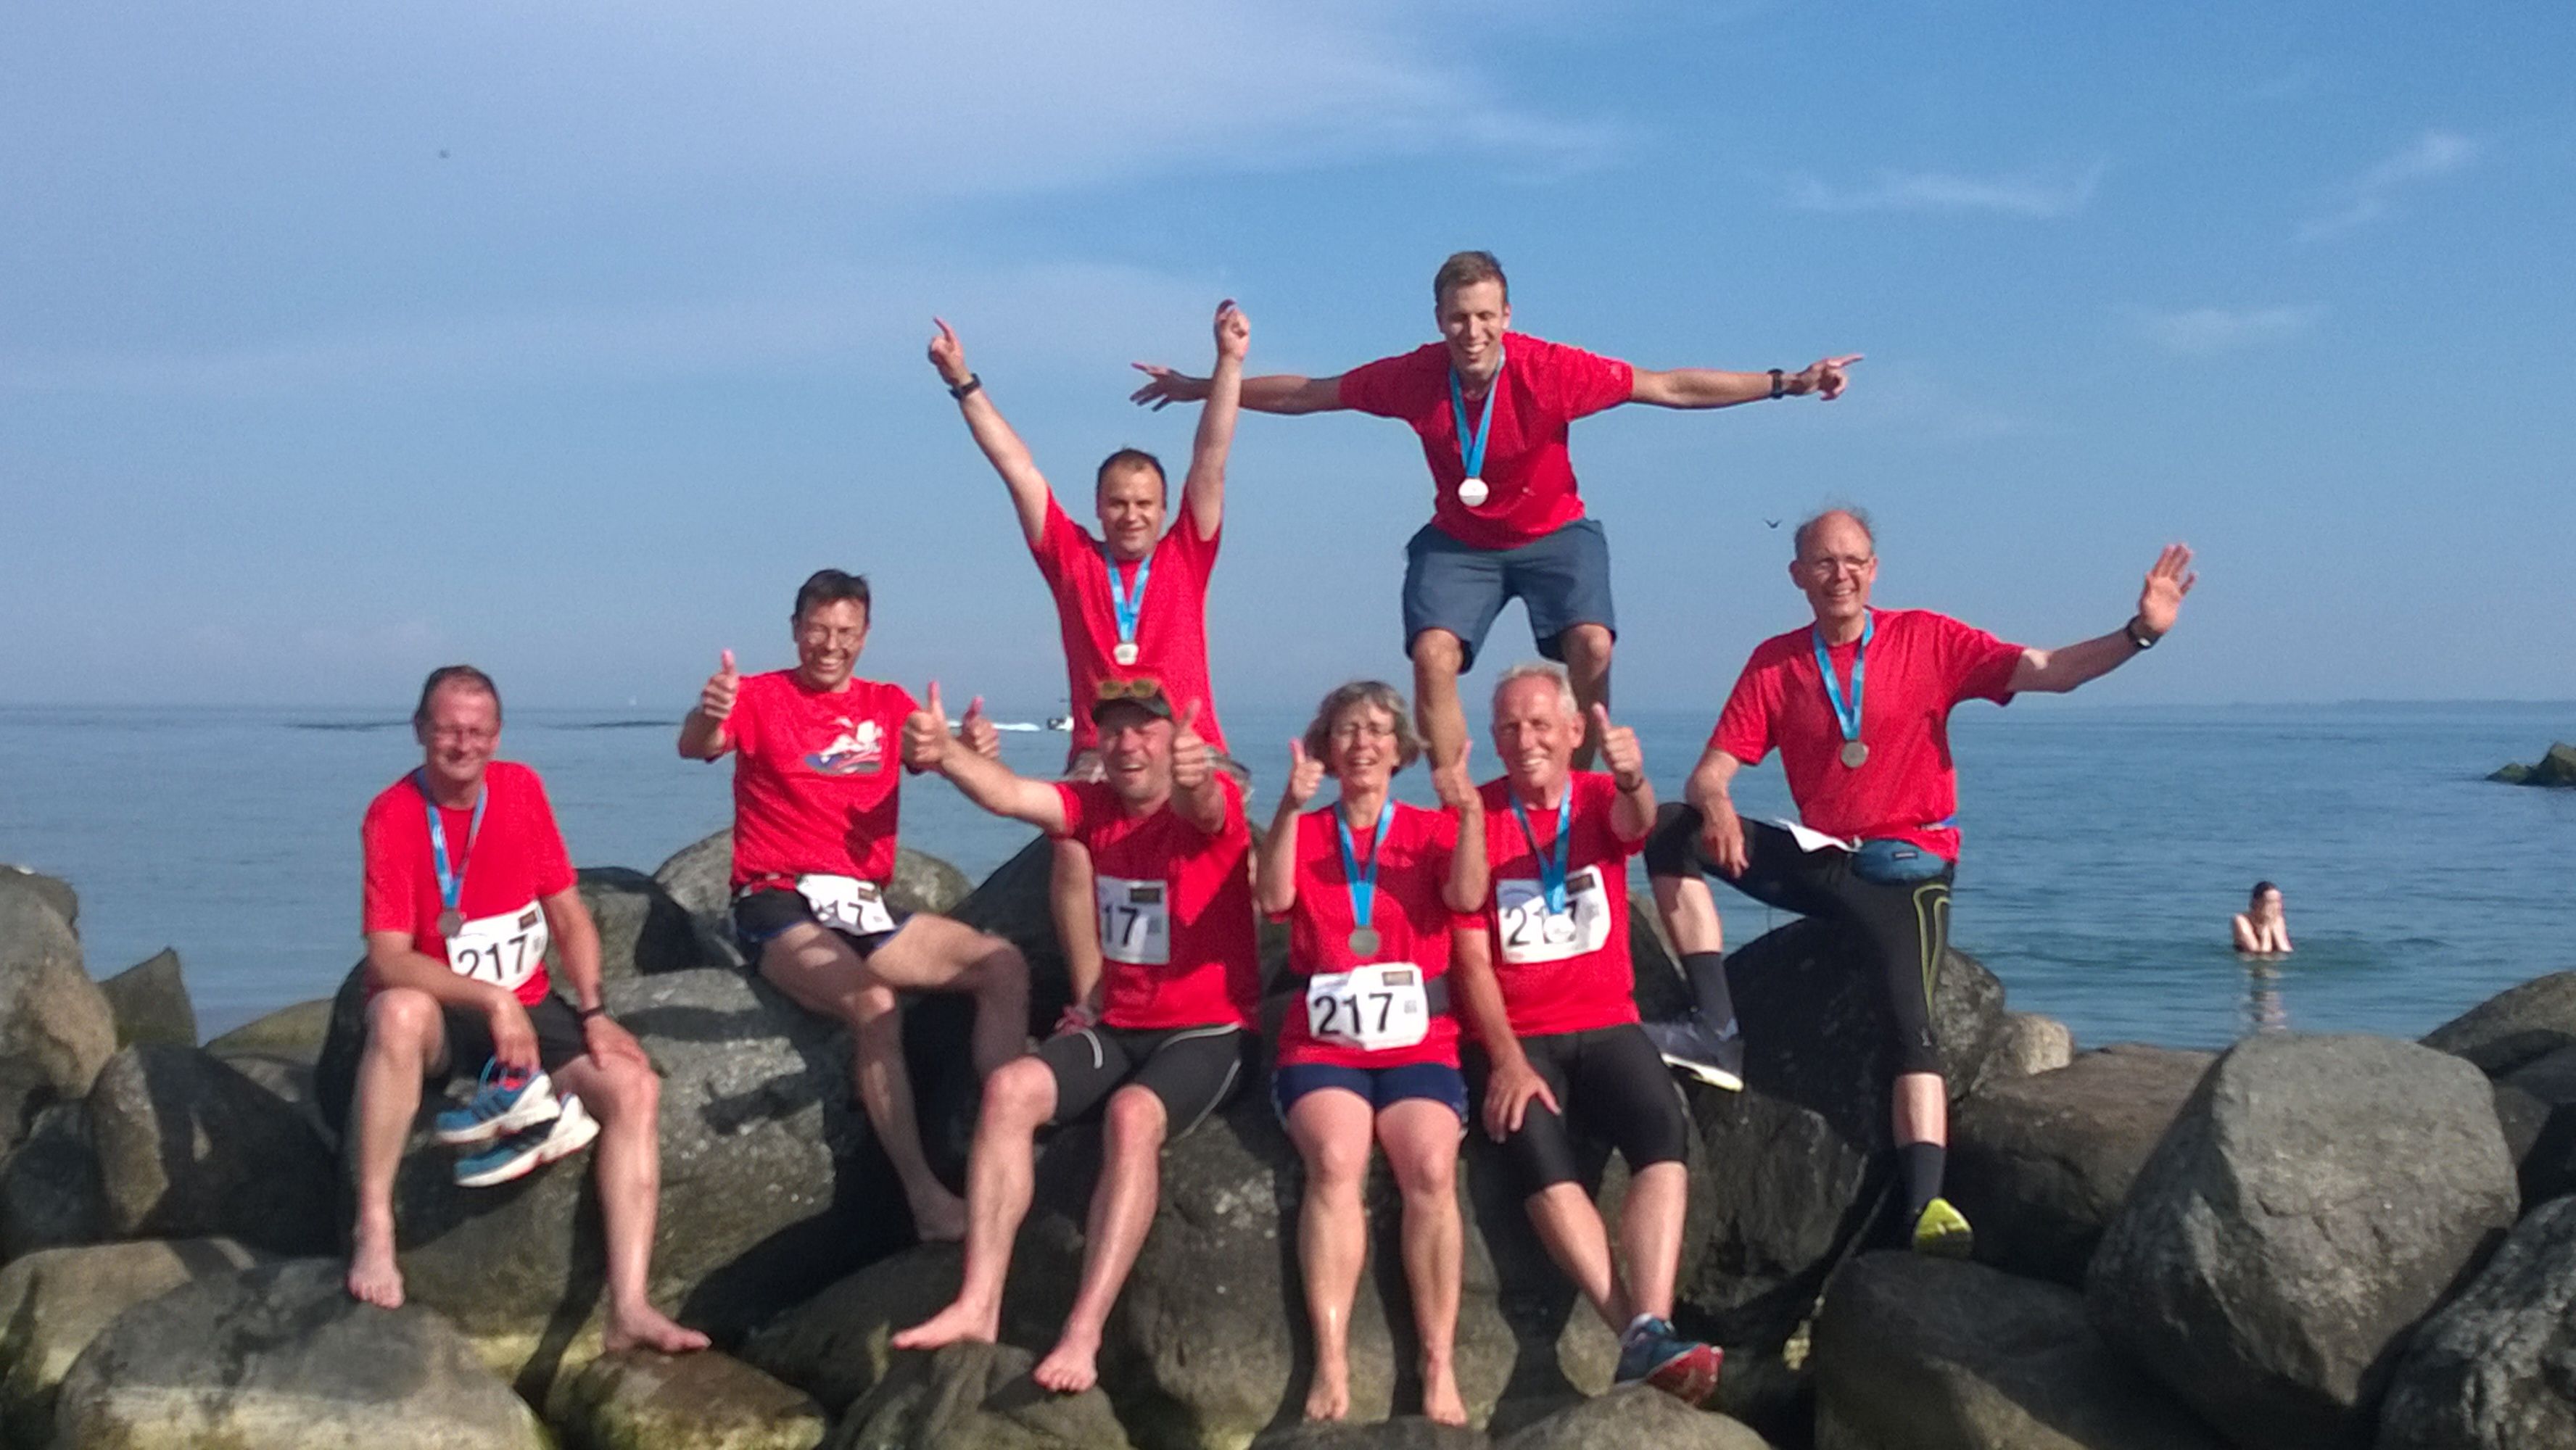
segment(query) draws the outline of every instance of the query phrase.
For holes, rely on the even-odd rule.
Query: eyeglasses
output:
[[[1116,677],[1104,677],[1097,683],[1097,698],[1103,702],[1118,701],[1151,702],[1162,694],[1159,681],[1151,677],[1120,678]]]
[[[1874,555],[1845,555],[1841,556],[1820,556],[1799,560],[1800,567],[1820,576],[1829,576],[1841,572],[1860,573],[1874,563]]]
[[[470,745],[487,743],[497,737],[497,730],[480,727],[436,727],[428,731],[430,739],[438,744],[461,744]]]
[[[838,646],[855,648],[863,642],[866,634],[865,628],[844,628],[838,629],[819,626],[808,626],[798,630],[796,637],[800,643],[819,647]]]
[[[1363,739],[1378,740],[1393,739],[1398,732],[1392,723],[1364,719],[1339,722],[1330,731],[1328,737],[1336,741],[1351,742]]]

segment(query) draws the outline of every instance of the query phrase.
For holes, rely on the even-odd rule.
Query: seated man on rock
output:
[[[1092,1202],[1080,1286],[1059,1341],[1032,1371],[1039,1385],[1072,1394],[1092,1387],[1104,1324],[1149,1229],[1159,1193],[1160,1149],[1223,1105],[1240,1080],[1257,1022],[1258,966],[1249,864],[1251,842],[1240,790],[1211,760],[1211,750],[1194,730],[1195,704],[1175,719],[1171,703],[1151,679],[1110,679],[1091,708],[1108,777],[1104,783],[1049,783],[1025,779],[968,748],[942,728],[935,684],[928,708],[906,722],[905,763],[942,772],[977,805],[1086,846],[1091,858],[1104,970],[1089,997],[1069,1005],[1055,1036],[988,1076],[969,1165],[963,1280],[957,1299],[930,1319],[893,1337],[895,1348],[927,1349],[962,1340],[994,1341],[1014,1237],[1032,1202],[1036,1132],[1103,1112],[1103,1164]]]
[[[2055,650],[2024,648],[1932,611],[1870,608],[1877,563],[1869,520],[1856,510],[1833,509],[1799,525],[1789,576],[1809,600],[1814,620],[1757,646],[1734,687],[1686,790],[1688,804],[1665,811],[1645,852],[1661,912],[1702,1003],[1697,1024],[1711,1047],[1734,1027],[1724,996],[1718,913],[1701,873],[1714,869],[1747,895],[1780,909],[1847,922],[1863,936],[1883,977],[1896,1035],[1892,1125],[1905,1187],[1912,1246],[1920,1252],[1966,1258],[1973,1246],[1971,1226],[1942,1196],[1948,1096],[1929,1011],[1943,954],[1960,836],[1956,821],[1956,775],[1946,727],[1950,711],[1969,698],[2007,704],[2017,692],[2067,692],[2152,648],[2175,623],[2182,598],[2194,584],[2188,547],[2169,545],[2145,577],[2135,614],[2116,631]],[[1731,780],[1777,748],[1802,824],[1743,823],[1729,796]]]
[[[1490,942],[1508,1033],[1481,1033],[1482,1054],[1468,1057],[1470,1078],[1482,1077],[1482,1119],[1518,1178],[1527,1213],[1552,1258],[1622,1341],[1618,1380],[1645,1380],[1695,1405],[1715,1392],[1721,1352],[1677,1335],[1670,1324],[1685,1216],[1690,1123],[1684,1103],[1642,1027],[1633,997],[1626,884],[1628,861],[1651,829],[1655,806],[1635,736],[1595,705],[1592,719],[1606,773],[1571,769],[1587,728],[1564,666],[1532,663],[1506,670],[1492,695],[1493,738],[1507,774],[1481,787],[1492,899],[1481,920],[1459,923],[1475,950]],[[1629,1182],[1615,1257],[1602,1219],[1582,1182],[1576,1134],[1613,1144],[1627,1163]]]
[[[851,1030],[857,1095],[901,1182],[919,1238],[954,1241],[965,1231],[964,1204],[933,1175],[924,1156],[903,1046],[899,992],[966,991],[977,998],[973,1053],[980,1074],[1017,1055],[1027,1040],[1027,968],[1015,946],[940,915],[900,913],[887,900],[898,851],[899,778],[892,768],[896,734],[918,706],[901,686],[853,677],[872,619],[866,579],[829,568],[812,575],[799,590],[791,617],[797,668],[741,677],[728,650],[679,732],[679,754],[704,761],[735,755],[732,919],[745,955],[762,977],[808,1011],[843,1020]],[[985,752],[998,754],[998,733],[971,707],[964,728]]]
[[[442,1137],[471,1137],[472,1118],[495,1131],[529,1121],[475,1158],[487,1183],[514,1176],[597,1139],[595,1171],[606,1254],[607,1346],[679,1352],[707,1347],[708,1338],[661,1315],[646,1296],[658,1204],[658,1078],[640,1045],[601,1006],[599,940],[541,781],[526,766],[494,759],[502,711],[493,681],[471,666],[448,666],[427,677],[413,721],[425,761],[372,800],[363,825],[367,1010],[363,1049],[352,1071],[326,1070],[316,1083],[317,1103],[328,1121],[353,1120],[357,1207],[347,1287],[360,1300],[390,1308],[403,1304],[392,1203],[395,1175],[425,1088],[490,1064],[518,1088],[478,1095],[475,1110],[441,1116]],[[551,942],[580,1006],[575,1010],[555,994],[543,958]]]

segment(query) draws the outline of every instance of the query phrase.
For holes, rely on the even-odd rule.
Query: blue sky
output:
[[[13,701],[403,704],[429,665],[467,658],[495,671],[515,703],[683,705],[723,648],[780,663],[794,584],[825,563],[869,572],[881,602],[865,671],[1040,714],[1062,690],[1051,611],[1003,499],[921,356],[938,311],[1082,515],[1091,464],[1127,442],[1184,457],[1192,416],[1128,408],[1131,359],[1205,367],[1212,304],[1242,299],[1258,371],[1332,372],[1430,338],[1428,274],[1458,246],[1503,256],[1522,329],[1655,365],[1797,366],[1825,352],[1867,352],[1848,398],[1692,415],[1626,408],[1577,428],[1576,466],[1615,549],[1622,700],[1712,710],[1752,643],[1803,618],[1771,519],[1850,498],[1879,517],[1882,603],[1928,605],[2040,644],[2115,628],[2165,539],[2197,546],[2204,579],[2171,646],[2087,693],[2120,702],[2576,696],[2570,244],[2576,241],[2576,10],[2468,11],[2392,5],[1176,5],[460,4],[9,6],[0,23],[0,655]],[[1210,625],[1221,701],[1298,704],[1350,674],[1401,676],[1396,600],[1403,540],[1428,512],[1419,450],[1399,424],[1343,416],[1245,421]],[[1529,652],[1514,609],[1488,658]]]

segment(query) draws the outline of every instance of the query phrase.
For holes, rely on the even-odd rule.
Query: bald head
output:
[[[1810,544],[1819,531],[1830,521],[1841,521],[1858,530],[1874,551],[1874,530],[1865,511],[1857,508],[1835,507],[1818,512],[1800,523],[1793,534],[1793,553],[1801,559],[1807,555]]]
[[[1788,569],[1793,581],[1809,599],[1819,626],[1835,643],[1858,637],[1864,627],[1876,571],[1875,543],[1865,515],[1855,509],[1829,509],[1803,522],[1796,533],[1797,552]]]

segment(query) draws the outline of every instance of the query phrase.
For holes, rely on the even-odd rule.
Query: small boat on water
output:
[[[1055,716],[1048,719],[1045,726],[1046,730],[1070,733],[1072,726],[1072,722],[1069,716]]]

